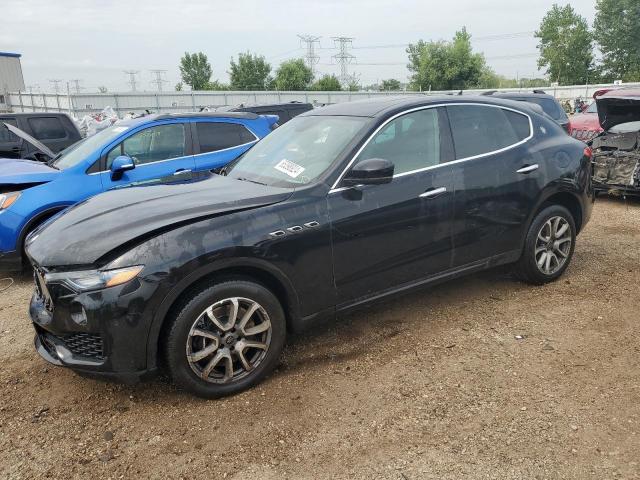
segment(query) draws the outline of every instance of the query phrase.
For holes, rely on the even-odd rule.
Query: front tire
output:
[[[171,321],[165,341],[164,352],[168,373],[176,385],[198,396],[205,398],[216,398],[237,393],[255,385],[274,369],[284,346],[286,335],[286,324],[284,312],[278,300],[272,292],[260,284],[244,280],[229,280],[214,285],[186,298]]]
[[[574,218],[566,208],[560,205],[552,205],[538,213],[531,224],[525,240],[524,248],[521,256],[515,267],[515,273],[522,280],[531,284],[540,285],[554,281],[563,274],[570,262],[575,248],[576,230]]]

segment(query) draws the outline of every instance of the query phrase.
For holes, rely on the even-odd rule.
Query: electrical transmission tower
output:
[[[315,66],[319,61],[320,57],[316,52],[316,43],[319,47],[320,36],[302,35],[298,35],[302,43],[306,44],[306,50],[305,61],[308,67],[311,71],[315,77]]]
[[[83,87],[80,86],[81,79],[73,79],[69,81],[74,84],[74,90],[76,94],[80,94],[80,93],[83,88]]]
[[[128,75],[129,75],[129,80],[128,82],[131,88],[132,93],[133,92],[137,91],[136,90],[137,81],[136,76],[139,72],[139,71],[132,70],[128,70],[123,72]]]
[[[166,70],[150,70],[151,73],[155,76],[154,80],[151,81],[151,83],[156,85],[157,89],[158,92],[162,92],[162,87],[163,83],[167,83],[167,80],[166,80],[162,78],[164,73],[166,73]]]
[[[348,51],[352,48],[353,37],[333,37],[333,39],[339,49],[339,52],[331,57],[336,60],[340,66],[340,74],[339,78],[340,82],[343,86],[347,86],[350,82],[354,80],[353,76],[349,75],[348,70],[348,65],[355,61],[355,56]]]
[[[60,83],[63,81],[60,79],[49,79],[49,81],[53,86],[54,92],[55,94],[59,94],[60,92]]]

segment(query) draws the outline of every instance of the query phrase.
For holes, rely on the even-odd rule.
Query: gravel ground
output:
[[[32,285],[24,278],[0,295],[0,476],[8,478],[283,478],[486,479],[640,479],[640,346],[639,327],[640,259],[640,203],[605,198],[597,203],[592,221],[579,238],[573,263],[561,280],[543,287],[523,286],[504,272],[493,271],[409,295],[344,318],[324,328],[291,339],[277,372],[255,389],[225,400],[206,401],[190,397],[160,380],[135,386],[124,386],[81,378],[69,371],[47,365],[32,349],[32,330],[25,312]]]

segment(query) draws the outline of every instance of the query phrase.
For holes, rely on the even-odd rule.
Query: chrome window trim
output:
[[[331,194],[346,190],[352,187],[338,187],[344,176],[370,142],[380,131],[384,127],[397,118],[410,113],[427,109],[434,108],[452,106],[474,106],[498,108],[514,112],[525,116],[529,122],[529,135],[524,139],[514,144],[504,147],[500,149],[469,157],[454,160],[410,171],[394,174],[393,178],[400,177],[438,168],[445,166],[485,157],[506,151],[521,145],[529,141],[533,136],[533,123],[530,115],[519,110],[505,106],[481,103],[469,102],[454,102],[416,107],[396,114],[391,117],[384,122],[375,130],[358,150],[354,156],[343,170],[338,178],[334,183],[328,193]]]

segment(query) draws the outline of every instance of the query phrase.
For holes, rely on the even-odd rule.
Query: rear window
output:
[[[30,127],[35,137],[41,140],[62,139],[67,137],[67,133],[59,118],[53,117],[37,117],[35,118],[29,118],[28,121]]]
[[[447,107],[457,159],[472,157],[500,150],[520,142],[528,138],[531,132],[528,116],[514,111],[501,108],[482,105],[459,105]]]
[[[0,143],[14,143],[19,141],[18,137],[15,135],[2,125],[0,124]],[[13,126],[17,127],[17,123],[15,118],[0,118],[0,123],[5,123],[9,124]]]
[[[215,122],[198,122],[196,127],[200,146],[200,153],[213,152],[246,144],[255,141],[256,137],[243,125],[233,123]]]
[[[557,121],[563,121],[567,119],[566,113],[555,99],[548,97],[528,97],[524,98],[514,98],[515,100],[520,101],[532,103],[539,105],[545,113],[553,119]]]

